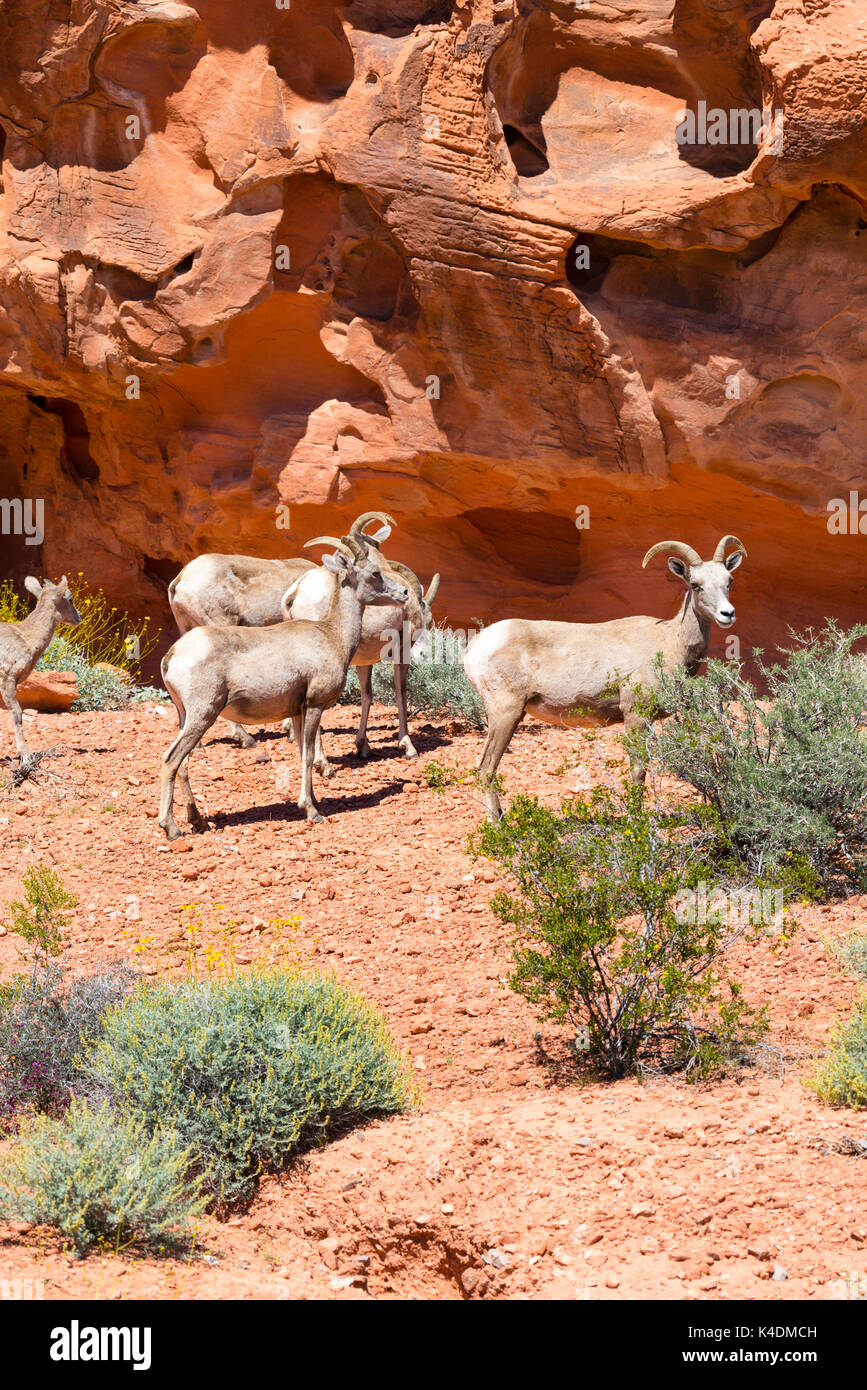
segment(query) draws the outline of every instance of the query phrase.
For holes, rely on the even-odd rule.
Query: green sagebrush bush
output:
[[[280,1166],[297,1146],[324,1140],[334,1127],[366,1115],[400,1112],[414,1101],[414,1093],[407,1060],[395,1049],[381,1015],[359,996],[332,978],[259,970],[234,979],[143,986],[105,1017],[103,1031],[89,1059],[91,1078],[105,1098],[124,1118],[144,1123],[150,1133],[166,1124],[190,1147],[209,1196],[218,1208],[250,1198],[262,1168]]]
[[[861,1109],[867,1107],[867,992],[862,991],[860,998],[848,1016],[837,1024],[832,1035],[829,1054],[819,1065],[812,1084],[820,1098],[828,1104]]]
[[[577,801],[554,812],[521,795],[499,823],[483,825],[472,840],[474,852],[499,862],[515,878],[517,893],[498,893],[490,904],[499,917],[514,927],[512,988],[536,1005],[541,1017],[570,1023],[578,1032],[577,1046],[614,1078],[647,1067],[684,1068],[693,1075],[708,1072],[757,1042],[766,1026],[763,1016],[748,1008],[737,985],[723,980],[715,967],[728,946],[754,924],[739,917],[733,923],[720,913],[677,912],[706,874],[703,837],[688,833],[682,820],[645,805],[639,788],[626,786],[620,796],[598,790],[587,804]]]
[[[26,1129],[14,1149],[0,1159],[0,1211],[5,1217],[54,1227],[82,1253],[96,1244],[117,1250],[134,1244],[171,1250],[188,1244],[206,1205],[198,1179],[189,1176],[191,1155],[170,1132],[147,1133],[144,1123],[117,1117],[106,1108],[90,1109],[83,1101],[74,1099],[62,1119],[38,1115]]]
[[[412,653],[407,680],[407,700],[410,713],[436,714],[467,722],[478,728],[483,727],[485,720],[484,706],[464,673],[462,662],[465,644],[459,636],[448,628],[435,626],[417,643]],[[393,704],[395,700],[393,665],[385,661],[373,667],[372,690],[374,700],[383,704]],[[355,668],[351,666],[340,703],[355,704],[360,703],[360,689]]]
[[[811,1082],[821,1099],[832,1105],[847,1105],[858,1110],[867,1106],[867,991],[862,989],[854,1007],[846,1018],[838,1021],[832,1034],[829,1053],[820,1063]],[[848,971],[867,982],[867,933],[853,932],[843,939],[824,943],[839,959]]]
[[[853,932],[848,936],[835,942],[827,943],[845,966],[852,973],[858,975],[867,983],[867,933],[861,932]]]
[[[832,623],[818,634],[795,635],[785,663],[766,664],[756,655],[768,696],[762,698],[737,661],[710,661],[703,676],[689,677],[683,669],[662,675],[655,702],[672,716],[657,726],[645,745],[657,766],[694,786],[717,813],[726,845],[750,877],[759,880],[773,874],[812,894],[867,888],[867,662],[852,652],[855,642],[867,635],[867,626],[842,632]]]

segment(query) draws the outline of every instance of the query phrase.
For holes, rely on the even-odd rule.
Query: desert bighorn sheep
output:
[[[361,639],[350,663],[357,669],[361,693],[361,712],[356,741],[357,756],[367,759],[372,755],[366,732],[372,697],[372,667],[381,660],[386,639],[397,640],[398,656],[394,663],[394,679],[399,722],[398,743],[405,757],[414,758],[418,756],[408,731],[406,697],[409,656],[413,644],[430,626],[432,619],[431,607],[439,586],[439,574],[434,575],[426,594],[417,576],[406,566],[381,556],[382,571],[404,581],[409,590],[409,598],[402,612],[399,608],[372,607],[364,612]],[[332,573],[320,568],[303,575],[293,583],[282,598],[281,609],[284,618],[315,620],[322,618],[329,608],[336,579]],[[350,531],[361,542],[378,550],[394,523],[385,513],[368,513],[357,519]],[[331,776],[335,769],[327,762],[319,732],[314,765],[321,776]],[[364,527],[375,519],[385,524],[375,535],[366,535]],[[336,544],[334,537],[322,536],[306,544]]]
[[[208,625],[258,627],[281,621],[280,598],[290,584],[306,572],[318,568],[313,562],[304,558],[274,559],[210,553],[199,556],[187,564],[169,585],[168,592],[170,605],[181,635],[195,627]],[[244,746],[254,746],[255,739],[240,723],[232,722],[232,736]]]
[[[318,576],[318,583],[305,592],[303,617],[314,619],[326,616],[332,577],[311,561],[303,558],[276,560],[234,555],[206,554],[190,562],[169,585],[169,601],[181,634],[199,625],[232,625],[258,627],[280,622],[288,615],[281,602],[293,589],[294,582],[313,572]],[[401,629],[401,619],[393,612],[385,612],[378,622],[372,613],[364,620],[362,652],[353,656],[353,664],[358,666],[362,697],[361,725],[356,742],[361,757],[371,755],[365,732],[370,702],[371,665],[380,659],[382,644],[378,639],[379,633],[390,628]],[[436,574],[426,595],[422,595],[420,583],[408,568],[386,560],[384,570],[402,577],[410,585],[411,597],[405,620],[410,623],[411,642],[431,624],[430,608],[440,580]],[[395,524],[392,518],[379,511],[362,513],[352,524],[349,534],[368,546],[379,548]],[[395,663],[400,745],[407,757],[415,756],[406,723],[406,665]],[[238,723],[230,720],[233,737],[244,746],[253,746],[256,740]],[[315,765],[322,775],[331,775],[334,770],[326,760],[319,739]],[[371,535],[365,530],[375,520],[381,528]]]
[[[682,665],[692,674],[706,654],[712,622],[729,629],[736,619],[729,597],[731,574],[746,556],[745,548],[735,536],[723,536],[711,560],[705,562],[691,546],[668,540],[653,546],[644,557],[643,568],[660,552],[671,551],[668,568],[688,586],[678,613],[668,621],[639,615],[593,624],[518,619],[501,621],[483,630],[466,651],[463,668],[485,704],[489,727],[479,766],[489,818],[495,820],[501,815],[494,779],[500,760],[525,712],[547,723],[568,727],[623,721],[628,730],[647,722],[633,708],[637,686],[652,692],[658,682],[654,662],[659,655],[668,671]],[[632,780],[642,782],[647,768],[633,760]]]
[[[188,821],[195,830],[203,830],[206,824],[196,805],[189,782],[187,757],[220,715],[241,723],[280,722],[290,717],[302,757],[301,790],[297,804],[311,821],[323,819],[312,792],[313,755],[322,712],[336,703],[344,687],[349,664],[360,637],[365,604],[403,605],[409,597],[408,588],[381,569],[378,556],[351,534],[340,541],[334,554],[326,556],[322,564],[340,580],[334,587],[331,608],[322,622],[283,622],[264,627],[217,626],[197,627],[182,635],[165,656],[161,666],[164,683],[178,711],[180,732],[164,756],[159,822],[170,840],[181,835],[173,816],[174,780],[180,777]]]
[[[18,756],[22,760],[30,753],[24,737],[22,715],[16,692],[18,684],[25,680],[49,645],[56,630],[62,623],[77,627],[81,619],[64,575],[56,585],[47,581],[42,584],[34,576],[28,576],[24,582],[26,589],[38,599],[34,610],[23,621],[0,623],[0,694],[10,712],[14,726]]]

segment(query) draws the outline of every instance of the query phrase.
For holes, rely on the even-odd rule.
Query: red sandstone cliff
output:
[[[0,6],[0,120],[3,136],[0,206],[0,495],[46,498],[46,536],[41,551],[4,537],[3,572],[81,570],[125,606],[166,617],[165,580],[205,548],[279,554],[375,505],[398,518],[393,555],[443,579],[438,610],[456,622],[515,613],[606,618],[629,610],[670,612],[665,577],[640,572],[645,546],[671,535],[707,549],[724,530],[741,535],[751,554],[738,590],[742,638],[773,641],[793,622],[865,615],[865,537],[828,534],[827,502],[866,485],[867,25],[862,5],[816,0],[442,0],[292,0],[288,10],[269,0],[5,0]],[[773,142],[678,145],[675,132],[685,109],[697,116],[708,109],[782,111]],[[575,529],[576,507],[587,505],[590,529]],[[283,503],[291,530],[276,527]]]

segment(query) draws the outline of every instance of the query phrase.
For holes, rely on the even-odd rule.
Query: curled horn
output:
[[[642,562],[642,568],[646,568],[651,559],[661,552],[671,552],[690,565],[698,565],[702,563],[701,557],[696,550],[687,544],[676,541],[666,540],[651,547],[646,554]]]
[[[356,554],[349,547],[345,542],[346,538],[340,539],[330,536],[324,535],[311,539],[304,543],[304,548],[309,548],[318,545],[329,545],[342,552],[353,560],[357,558]]]
[[[393,518],[384,512],[372,511],[361,514],[352,524],[350,528],[350,535],[359,536],[366,542],[372,543],[378,547],[388,536],[396,524]],[[384,529],[385,534],[375,536],[366,534],[364,528],[373,521],[379,521]]]
[[[350,531],[350,533],[342,537],[342,541],[343,547],[348,549],[355,561],[367,559],[368,552],[359,535]]]
[[[742,542],[736,537],[732,535],[727,535],[722,537],[717,546],[713,557],[714,561],[719,562],[724,561],[726,552],[729,547],[738,550],[747,558],[747,552]]]
[[[428,606],[431,607],[437,594],[440,582],[440,576],[437,572],[432,579],[428,591],[423,597]]]
[[[422,596],[422,585],[412,570],[399,562],[388,560],[388,568],[404,578],[420,600]]]

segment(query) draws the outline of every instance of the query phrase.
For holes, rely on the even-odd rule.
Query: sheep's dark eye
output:
[[[693,582],[691,586],[692,590],[696,592],[701,592],[701,584]]]

